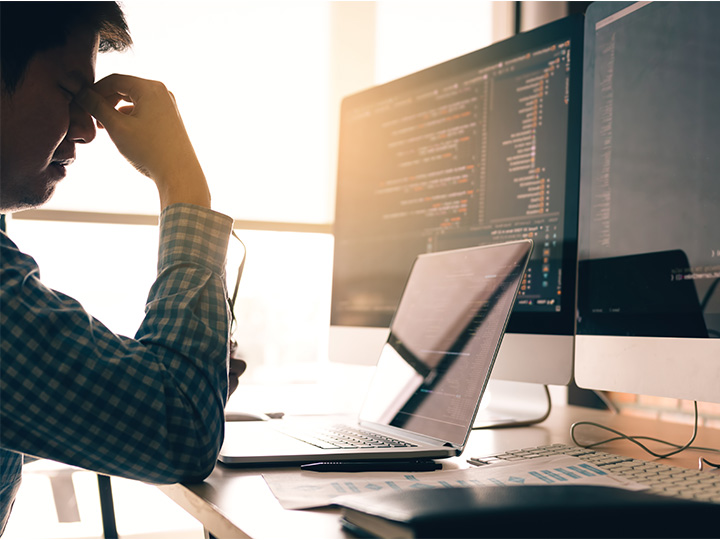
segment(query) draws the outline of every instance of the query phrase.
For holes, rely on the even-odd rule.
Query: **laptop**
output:
[[[340,425],[332,424],[326,416],[252,422],[228,422],[218,461],[228,465],[297,464],[336,460],[400,460],[442,458],[460,455],[465,448],[532,250],[531,239],[511,242],[424,254],[415,259],[390,327],[390,332],[379,358],[359,416],[351,422]]]

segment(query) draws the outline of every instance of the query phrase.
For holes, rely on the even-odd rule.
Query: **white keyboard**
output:
[[[549,445],[529,448],[488,456],[469,458],[469,462],[477,466],[505,461],[516,461],[556,455],[569,455],[577,457],[612,474],[649,486],[648,492],[669,496],[711,502],[720,504],[720,472],[693,470],[645,461],[563,444]]]

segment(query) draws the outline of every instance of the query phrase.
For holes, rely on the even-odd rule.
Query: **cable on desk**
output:
[[[552,409],[552,400],[548,385],[543,385],[544,390],[547,403],[547,408],[540,417],[532,419],[510,421],[490,426],[485,425],[471,428],[474,430],[484,429],[488,427],[498,428],[513,427],[523,427],[544,422],[549,416]]]
[[[619,414],[619,409],[612,401],[607,395],[606,391],[593,390],[594,394],[599,398],[611,413],[615,414]]]
[[[247,254],[247,249],[244,243],[233,229],[230,234],[242,245],[243,251],[243,255],[237,271],[237,274],[232,295],[227,298],[231,314],[231,335],[235,331],[237,323],[235,316],[235,309],[238,291],[243,273]]]
[[[677,454],[688,449],[716,452],[720,452],[720,449],[691,446],[697,437],[698,427],[698,405],[696,400],[694,403],[694,424],[692,437],[686,444],[682,445],[647,436],[630,436],[608,426],[588,421],[575,422],[571,427],[571,437],[574,444],[584,448],[593,448],[611,442],[619,440],[626,440],[640,447],[646,452],[657,458],[666,458]],[[608,431],[618,436],[594,443],[584,444],[579,442],[575,435],[575,430],[580,426],[591,426]],[[676,448],[672,451],[667,453],[658,453],[653,451],[643,444],[641,441],[652,441]],[[700,458],[700,468],[702,469],[702,462],[714,467],[720,466],[710,462],[704,458]]]

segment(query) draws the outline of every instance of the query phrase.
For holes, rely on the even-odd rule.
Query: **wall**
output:
[[[690,424],[694,423],[694,409],[692,401],[678,399],[613,392],[607,392],[607,396],[613,404],[619,409],[620,413],[634,416],[657,419],[673,422]],[[720,404],[698,402],[699,425],[720,429]]]

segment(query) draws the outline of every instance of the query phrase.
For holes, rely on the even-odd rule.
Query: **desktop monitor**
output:
[[[572,377],[577,239],[577,214],[580,146],[582,17],[568,17],[471,53],[344,98],[341,111],[331,312],[330,360],[376,362],[378,352],[367,353],[368,346],[380,350],[413,260],[417,254],[529,238],[536,243],[493,373],[493,378],[545,384],[567,384]]]
[[[720,45],[716,27],[720,17],[720,4],[683,2],[635,3],[596,2],[586,12],[578,288],[578,313],[576,347],[576,381],[580,387],[720,403],[720,157],[720,109],[716,103],[720,79]]]

